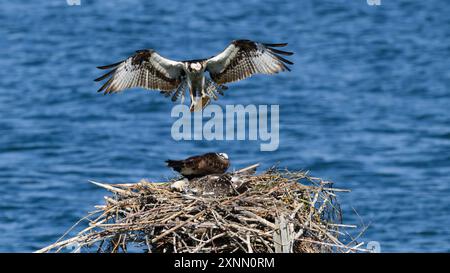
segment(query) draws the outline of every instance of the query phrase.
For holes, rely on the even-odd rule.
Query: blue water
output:
[[[56,240],[75,222],[103,200],[104,191],[89,183],[89,179],[114,183],[135,182],[143,178],[157,180],[174,175],[162,162],[168,158],[180,158],[209,151],[221,151],[229,153],[234,169],[261,161],[264,169],[277,162],[289,168],[309,170],[313,175],[334,181],[337,187],[353,189],[351,193],[341,195],[345,223],[370,225],[360,240],[380,242],[382,251],[393,252],[450,251],[450,6],[443,1],[381,1],[381,7],[368,6],[365,0],[343,1],[231,1],[226,4],[203,0],[172,4],[167,1],[81,1],[81,6],[68,6],[65,0],[39,1],[6,1],[0,5],[0,190],[0,251],[28,252],[36,250]],[[210,56],[220,52],[232,39],[245,38],[268,42],[289,42],[289,49],[295,52],[292,72],[270,77],[255,77],[232,85],[218,104],[280,104],[280,148],[274,152],[260,152],[260,142],[174,141],[170,136],[172,102],[157,93],[137,89],[111,96],[103,96],[95,92],[100,86],[92,81],[101,74],[95,67],[121,60],[138,49],[151,48],[172,59],[191,59]]]

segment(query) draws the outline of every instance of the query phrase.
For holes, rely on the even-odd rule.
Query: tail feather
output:
[[[215,100],[219,99],[217,94],[224,95],[223,90],[225,90],[229,88],[223,85],[220,85],[211,80],[212,79],[207,79],[206,82],[206,94]]]
[[[184,92],[187,86],[187,82],[186,81],[182,81],[178,86],[177,88],[172,90],[166,91],[161,91],[159,92],[165,96],[165,97],[169,97],[172,96],[171,98],[172,102],[174,102],[181,98],[181,102],[183,103],[184,99]]]
[[[178,87],[174,94],[173,95],[171,100],[174,102],[178,100],[181,96],[181,100],[183,103],[184,99],[184,92],[187,86],[187,81],[183,81]]]

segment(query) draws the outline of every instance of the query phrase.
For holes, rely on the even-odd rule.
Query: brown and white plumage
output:
[[[248,40],[236,40],[231,43],[222,53],[206,61],[206,69],[210,74],[212,80],[218,84],[228,83],[242,80],[255,74],[274,74],[285,70],[290,71],[289,67],[286,64],[292,65],[292,62],[280,56],[281,55],[291,55],[294,53],[278,50],[273,47],[283,47],[287,45],[287,43],[279,44],[266,44],[255,42]]]
[[[162,57],[153,50],[139,50],[133,55],[125,60],[114,64],[97,67],[100,69],[112,69],[107,73],[94,81],[100,81],[110,77],[104,85],[98,90],[99,92],[104,91],[105,94],[117,92],[130,88],[139,87],[163,91],[170,91],[175,89],[180,85],[184,72],[182,63],[173,61]]]
[[[227,154],[223,153],[206,153],[206,154],[195,156],[190,157],[183,160],[167,160],[166,162],[168,166],[181,174],[186,178],[191,179],[197,177],[201,177],[206,175],[217,174],[223,174],[228,168],[230,164]]]
[[[256,74],[274,74],[283,71],[291,71],[287,65],[294,64],[280,55],[288,56],[294,53],[276,49],[276,47],[283,47],[288,44],[267,44],[255,42],[248,40],[235,40],[222,52],[216,56],[206,59],[183,61],[174,61],[163,57],[152,49],[140,50],[125,60],[114,64],[97,67],[101,69],[112,69],[95,81],[107,80],[98,91],[106,94],[118,92],[128,88],[139,87],[150,89],[159,90],[167,96],[172,96],[173,102],[180,98],[184,102],[184,92],[187,87],[190,91],[191,105],[191,111],[204,108],[210,102],[210,98],[217,99],[217,94],[223,95],[223,91],[228,88],[222,84],[238,81]],[[197,106],[197,97],[201,97],[199,108]],[[208,71],[211,79],[207,79],[204,74]]]

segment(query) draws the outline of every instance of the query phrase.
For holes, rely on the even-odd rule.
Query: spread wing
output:
[[[264,74],[274,74],[281,71],[290,70],[287,64],[292,65],[292,62],[280,56],[281,55],[289,56],[293,54],[292,52],[288,52],[276,49],[276,47],[283,47],[287,45],[286,43],[280,44],[266,44],[255,42],[248,40],[235,40],[220,54],[208,60],[207,59],[206,68],[209,72],[211,77],[216,83],[221,84],[238,81],[259,73]]]
[[[148,89],[153,89],[163,91],[171,91],[177,88],[182,81],[182,77],[184,73],[181,62],[173,61],[165,58],[161,56],[153,50],[139,50],[133,55],[125,60],[114,64],[97,67],[100,69],[111,69],[110,71],[95,80],[96,81],[101,81],[108,78],[108,79],[100,88],[98,92],[104,91],[105,94],[118,92],[128,88],[136,87],[140,87]]]

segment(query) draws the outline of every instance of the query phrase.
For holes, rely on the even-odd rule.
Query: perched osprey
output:
[[[98,91],[107,94],[121,91],[128,88],[137,87],[159,90],[166,96],[172,96],[172,101],[176,101],[179,97],[184,103],[184,90],[189,87],[191,103],[191,111],[203,109],[210,102],[210,98],[217,100],[217,93],[223,95],[223,90],[228,88],[222,84],[238,81],[259,73],[264,74],[274,74],[281,71],[290,70],[287,64],[294,64],[279,55],[292,55],[293,53],[280,50],[275,47],[284,47],[288,43],[274,44],[267,44],[246,40],[235,40],[222,52],[216,56],[206,59],[182,61],[175,61],[164,58],[152,49],[138,50],[135,54],[124,60],[114,64],[97,67],[101,69],[112,69],[94,81],[101,81],[108,78]],[[197,97],[201,97],[200,105],[197,105]],[[209,72],[210,78],[205,77],[205,71]]]
[[[197,177],[201,177],[206,175],[215,174],[223,174],[227,170],[229,166],[229,162],[228,155],[224,153],[208,153],[201,155],[197,156],[193,156],[183,160],[166,160],[167,165],[187,178],[190,179]]]

